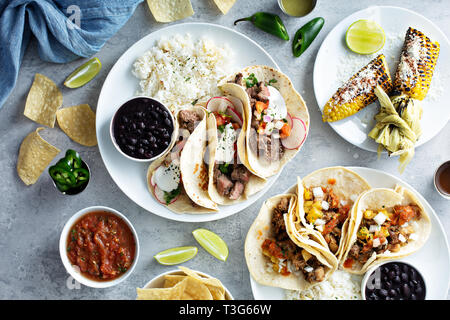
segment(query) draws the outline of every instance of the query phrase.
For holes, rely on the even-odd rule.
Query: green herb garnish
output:
[[[228,174],[230,169],[229,167],[229,163],[225,163],[227,164],[220,164],[219,166],[219,170],[224,174]]]
[[[180,185],[178,188],[173,190],[169,192],[164,191],[164,201],[165,199],[166,204],[170,204],[171,201],[180,194],[181,190]]]
[[[265,84],[267,85],[271,85],[278,82],[277,81],[276,79],[271,79],[271,81],[270,79],[268,83]]]
[[[254,72],[246,78],[244,78],[246,85],[247,88],[250,88],[257,85],[258,83],[257,77],[256,79]]]

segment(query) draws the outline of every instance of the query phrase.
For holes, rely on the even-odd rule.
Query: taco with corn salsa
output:
[[[334,256],[316,244],[308,245],[289,235],[285,222],[286,215],[295,208],[297,199],[296,194],[283,194],[271,198],[265,201],[257,217],[248,232],[245,243],[245,255],[248,268],[253,279],[259,284],[293,290],[303,290],[327,279],[330,274],[336,270],[338,263]]]
[[[427,240],[431,231],[431,221],[428,213],[413,193],[405,188],[398,186],[394,189],[378,188],[365,192],[359,198],[351,214],[350,224],[352,229],[348,235],[347,246],[341,263],[344,270],[357,274],[361,274],[365,272],[372,266],[386,260],[397,259],[412,254],[421,248]]]

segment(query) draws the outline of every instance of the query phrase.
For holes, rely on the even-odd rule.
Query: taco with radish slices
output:
[[[245,142],[247,151],[245,163],[252,172],[262,178],[267,178],[280,172],[285,164],[289,161],[298,153],[306,138],[309,128],[309,113],[303,98],[295,89],[289,78],[284,74],[273,68],[265,66],[250,66],[224,79],[219,86],[222,90],[223,84],[227,83],[240,89],[239,97],[242,96],[245,114],[247,119],[245,129],[246,133]]]
[[[362,194],[359,198],[351,214],[350,222],[351,230],[348,235],[347,246],[341,264],[343,269],[351,273],[362,274],[374,265],[384,261],[402,258],[417,251],[426,243],[431,231],[431,222],[429,214],[413,193],[405,188],[398,186],[394,189],[382,188],[373,189]]]
[[[207,140],[206,121],[206,112],[204,108],[199,106],[195,106],[178,111],[175,117],[175,128],[178,138],[171,149],[160,158],[154,161],[149,167],[147,173],[147,181],[150,192],[160,203],[166,206],[172,211],[178,213],[205,213],[218,211],[218,205],[208,196],[208,172],[203,159],[206,149]]]
[[[295,227],[300,234],[307,234],[318,243],[326,247],[340,260],[346,248],[346,241],[350,226],[349,223],[350,212],[356,200],[360,194],[370,189],[370,186],[367,181],[355,172],[343,167],[328,167],[313,172],[302,179],[298,177],[297,192],[299,196],[296,213],[299,217],[291,221],[291,225],[296,222]]]
[[[246,152],[245,147],[245,132],[244,128],[245,120],[245,115],[242,101],[237,97],[230,95],[211,98],[207,103],[206,108],[208,113],[207,120],[208,144],[207,150],[208,156],[208,164],[209,178],[208,193],[212,200],[219,204],[226,205],[230,205],[245,200],[253,194],[261,190],[266,185],[266,180],[259,177],[250,172],[240,159],[245,157]],[[225,83],[224,87],[229,86]],[[233,91],[232,87],[229,91]]]
[[[260,284],[270,286],[293,290],[303,290],[327,279],[330,274],[336,270],[338,263],[333,254],[314,243],[302,242],[295,238],[290,237],[284,218],[296,207],[296,195],[288,193],[272,197],[265,201],[258,215],[250,228],[245,241],[245,257],[248,268],[253,279]]]

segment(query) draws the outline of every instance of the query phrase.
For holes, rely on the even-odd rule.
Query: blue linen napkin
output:
[[[133,13],[138,4],[144,0],[0,0],[0,108],[1,108],[15,85],[24,53],[32,35],[37,39],[39,56],[46,61],[61,63],[66,63],[80,57],[89,57],[99,51],[106,41],[121,28]]]

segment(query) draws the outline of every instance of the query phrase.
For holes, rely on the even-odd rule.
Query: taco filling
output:
[[[398,252],[401,248],[405,246],[410,242],[418,239],[417,232],[419,228],[417,222],[421,216],[421,210],[418,205],[411,204],[409,205],[397,205],[390,208],[386,208],[365,210],[356,234],[357,238],[355,242],[350,249],[346,260],[343,267],[350,268],[356,262],[364,265],[371,256],[375,253],[378,255]]]
[[[232,200],[236,200],[240,198],[244,191],[250,177],[250,173],[246,167],[242,164],[238,163],[237,140],[239,133],[242,128],[242,121],[238,121],[226,112],[216,111],[213,113],[216,120],[218,135],[218,140],[216,149],[214,169],[213,181],[219,194]]]
[[[331,188],[319,187],[311,187],[304,190],[304,208],[306,220],[317,230],[321,232],[325,239],[331,252],[336,254],[338,251],[342,235],[342,228],[348,216],[352,204],[351,200],[341,198],[335,194]],[[335,183],[335,181],[329,181],[329,183]]]
[[[261,246],[263,254],[268,258],[269,267],[274,271],[284,276],[288,276],[292,273],[302,273],[307,281],[311,283],[325,280],[325,266],[314,256],[304,249],[297,246],[289,237],[286,231],[283,215],[288,213],[289,203],[289,198],[282,198],[273,210],[271,221],[271,236],[265,239]]]
[[[155,196],[160,203],[168,205],[176,201],[182,190],[182,181],[180,169],[180,157],[185,143],[201,119],[198,113],[192,110],[182,110],[178,113],[179,135],[178,140],[170,152],[167,154],[162,163],[154,172],[152,176],[151,183],[153,184]]]
[[[257,79],[253,73],[246,78],[240,73],[235,76],[234,82],[245,87],[250,100],[251,114],[249,147],[251,151],[268,162],[281,160],[285,152],[285,147],[281,140],[288,138],[291,134],[291,127],[288,122],[288,117],[286,103],[279,90],[272,86],[278,80],[272,79],[265,83]]]

